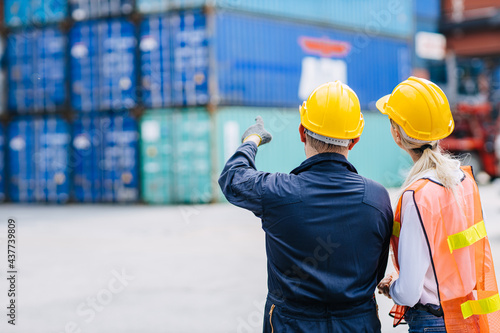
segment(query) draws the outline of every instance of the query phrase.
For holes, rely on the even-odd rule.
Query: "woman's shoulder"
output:
[[[413,186],[417,184],[415,183],[421,183],[426,180],[437,185],[443,186],[443,185],[438,176],[435,169],[431,169],[429,170],[428,170],[424,173],[420,175],[419,179],[416,180],[412,185]],[[454,179],[456,184],[458,184],[463,180],[465,179],[465,175],[464,171],[460,168],[456,168],[453,172],[452,176],[453,176]]]

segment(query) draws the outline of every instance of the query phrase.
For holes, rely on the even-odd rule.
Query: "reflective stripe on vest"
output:
[[[448,236],[447,240],[450,250],[450,254],[455,250],[469,246],[486,237],[486,230],[484,220],[482,220],[471,227],[461,232]]]
[[[401,224],[399,222],[395,221],[394,222],[393,227],[393,231],[392,235],[396,237],[399,237],[400,235]]]
[[[500,297],[498,293],[490,297],[478,300],[470,300],[462,304],[461,303],[461,308],[464,319],[466,319],[473,315],[482,315],[492,313],[496,311],[500,310]]]

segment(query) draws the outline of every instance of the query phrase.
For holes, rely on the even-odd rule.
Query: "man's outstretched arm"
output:
[[[243,144],[237,150],[233,156],[229,159],[224,168],[219,179],[219,185],[227,200],[233,204],[251,211],[258,217],[262,217],[262,195],[265,181],[268,173],[257,171],[255,165],[255,158],[259,145],[267,143],[272,140],[272,136],[264,128],[264,124],[262,119],[259,115],[256,120],[256,124],[249,127],[242,137]]]

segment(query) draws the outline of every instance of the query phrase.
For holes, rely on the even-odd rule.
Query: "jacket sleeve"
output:
[[[398,260],[400,267],[399,278],[390,286],[390,294],[396,304],[410,306],[414,306],[422,297],[425,285],[427,303],[438,305],[439,301],[437,293],[437,286],[434,279],[426,278],[426,274],[431,267],[431,260],[427,243],[418,212],[414,202],[412,192],[406,192],[403,197],[402,210],[403,210],[402,221],[403,221],[399,237]]]
[[[383,241],[381,251],[379,255],[377,270],[377,284],[384,278],[389,258],[390,244],[390,239],[392,234],[393,222],[393,213],[391,205],[390,197],[386,189],[381,185],[369,179],[365,179],[366,184],[365,187],[365,195],[363,199],[363,202],[377,209],[380,217],[379,223],[379,234]]]
[[[388,262],[390,249],[390,237],[387,237],[387,240],[384,242],[383,249],[380,255],[379,260],[379,264],[377,270],[377,285],[385,276],[385,274]],[[391,220],[391,224],[392,226],[392,222]]]
[[[383,217],[385,223],[388,227],[382,252],[380,254],[379,260],[379,264],[377,270],[377,284],[384,278],[388,262],[390,249],[390,238],[392,234],[393,220],[393,214],[392,209],[390,205],[390,198],[387,205],[388,208],[386,213]],[[388,193],[387,196],[388,198]]]
[[[255,165],[255,157],[258,149],[255,143],[248,142],[241,145],[232,157],[227,162],[222,172],[218,181],[220,187],[223,193],[229,202],[235,205],[253,212],[257,217],[261,218],[263,211],[263,201],[262,197],[265,183],[269,173],[257,171]]]

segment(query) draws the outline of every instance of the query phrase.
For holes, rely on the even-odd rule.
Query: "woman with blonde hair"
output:
[[[392,135],[396,144],[410,155],[414,163],[403,185],[395,212],[395,218],[391,240],[394,265],[397,271],[385,277],[378,286],[379,292],[393,299],[396,304],[391,311],[395,327],[404,319],[409,325],[409,332],[500,332],[500,302],[489,242],[486,233],[478,190],[471,167],[461,167],[460,162],[443,152],[438,142],[452,133],[454,124],[448,101],[442,90],[429,80],[411,77],[394,88],[392,94],[382,97],[377,103],[377,108],[390,119]]]

